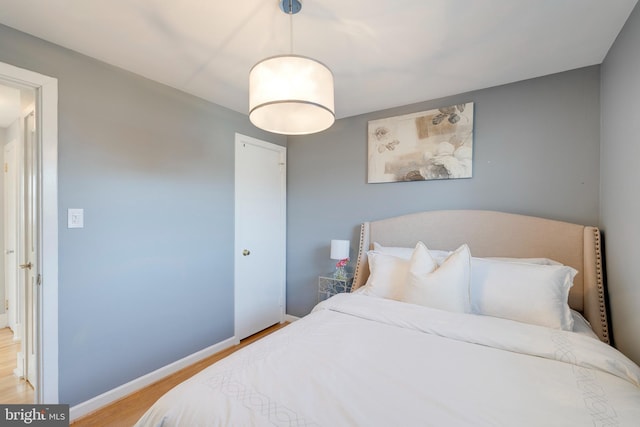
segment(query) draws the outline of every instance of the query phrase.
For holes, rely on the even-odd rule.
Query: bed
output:
[[[317,305],[310,314],[220,361],[168,392],[143,415],[136,426],[429,426],[633,426],[640,424],[640,368],[610,345],[599,229],[591,227],[520,215],[486,211],[434,211],[363,223],[352,293],[337,295]]]

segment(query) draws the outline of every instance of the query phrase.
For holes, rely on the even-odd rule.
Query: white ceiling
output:
[[[601,63],[638,0],[303,0],[302,12],[293,16],[293,53],[312,57],[326,64],[335,74],[336,117],[341,118]],[[248,74],[250,67],[265,57],[289,52],[289,17],[279,10],[279,0],[0,0],[0,23],[34,35],[245,114],[248,109]]]

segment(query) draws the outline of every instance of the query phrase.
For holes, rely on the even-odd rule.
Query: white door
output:
[[[8,325],[14,333],[14,338],[19,339],[18,323],[19,324],[17,305],[17,260],[16,256],[17,244],[17,175],[16,150],[17,142],[13,140],[4,147],[4,157],[5,161],[4,168],[4,239],[4,264],[6,308]]]
[[[40,206],[39,201],[39,181],[38,173],[40,169],[38,141],[36,134],[35,112],[32,112],[24,118],[24,153],[25,157],[24,170],[24,242],[23,246],[24,250],[21,267],[24,272],[24,311],[25,315],[24,324],[24,337],[23,346],[26,377],[33,387],[37,387],[37,329],[38,297],[39,265],[40,265],[38,245],[39,239],[38,230]]]
[[[235,146],[235,333],[237,339],[242,339],[268,327],[284,320],[285,295],[286,247],[286,148],[242,135],[236,133]]]

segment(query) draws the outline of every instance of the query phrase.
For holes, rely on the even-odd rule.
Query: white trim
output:
[[[22,341],[21,337],[21,333],[22,327],[20,323],[16,323],[13,328],[11,328],[13,332],[13,341],[16,342],[20,342]]]
[[[294,322],[301,319],[299,318],[301,317],[297,317],[292,315],[286,314],[284,319],[285,321],[290,323]]]
[[[73,421],[81,417],[89,414],[103,407],[127,396],[180,370],[239,343],[239,341],[234,336],[223,341],[192,354],[124,384],[95,397],[89,400],[76,405],[70,408],[70,421]]]
[[[1,314],[0,315],[0,328],[4,328],[8,326],[8,316],[6,312]]]
[[[38,347],[38,386],[36,397],[36,403],[58,403],[58,245],[57,181],[58,141],[58,84],[57,79],[0,62],[0,80],[36,89],[36,104],[39,108],[38,117],[42,167],[41,176],[42,199],[41,240],[41,266],[42,284],[39,288],[39,298],[41,302],[37,322],[39,342]]]
[[[24,355],[22,351],[18,351],[16,355],[16,368],[13,369],[13,375],[18,378],[24,378]]]

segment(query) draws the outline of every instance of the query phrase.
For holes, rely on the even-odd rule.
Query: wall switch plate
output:
[[[68,228],[84,228],[84,209],[68,209]]]

